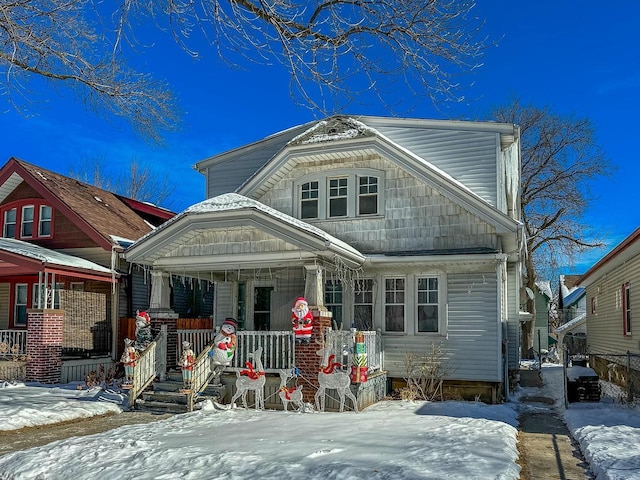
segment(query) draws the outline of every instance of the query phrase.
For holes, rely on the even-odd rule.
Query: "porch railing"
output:
[[[213,347],[213,339],[209,344],[204,347],[197,357],[192,374],[192,379],[191,392],[187,397],[187,401],[188,411],[193,411],[194,407],[195,398],[208,386],[209,382],[213,379],[214,373],[211,368],[211,364],[210,353]]]
[[[17,355],[21,356],[26,355],[27,349],[27,330],[0,330],[0,357],[7,357],[8,358]]]
[[[335,355],[335,359],[340,362],[343,366],[350,366],[352,363],[352,357],[354,349],[354,337],[352,332],[347,330],[330,330],[326,332],[326,346],[329,350],[329,355]],[[381,346],[381,336],[379,331],[364,331],[365,343],[368,371],[373,372],[383,369],[383,354]]]
[[[237,348],[231,365],[225,370],[232,371],[239,371],[245,368],[245,364],[249,359],[248,354],[254,352],[258,347],[262,347],[263,355],[262,362],[266,373],[276,373],[280,369],[289,370],[295,366],[295,346],[294,333],[291,331],[241,331],[237,333]]]
[[[162,324],[160,332],[149,346],[140,355],[134,368],[134,376],[133,385],[129,392],[129,404],[131,408],[135,406],[136,400],[141,394],[153,381],[157,375],[164,377],[167,365],[167,357],[166,353],[167,343],[167,326]]]

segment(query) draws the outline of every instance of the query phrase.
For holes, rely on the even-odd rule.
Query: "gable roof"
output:
[[[119,244],[112,239],[116,237],[134,240],[143,236],[153,229],[153,223],[158,224],[174,215],[173,212],[111,193],[105,190],[12,157],[0,170],[0,203],[22,182],[26,182],[55,208],[72,221],[103,249],[108,250]],[[151,223],[145,220],[145,216],[156,221]]]
[[[161,259],[196,236],[203,230],[220,228],[227,229],[239,226],[252,226],[297,246],[299,250],[292,252],[291,260],[299,262],[302,250],[314,255],[325,256],[332,258],[335,254],[353,266],[360,266],[364,261],[365,257],[353,247],[318,228],[303,221],[292,217],[256,201],[235,193],[229,193],[212,198],[191,206],[136,242],[123,253],[128,262],[164,267],[160,263]],[[221,258],[211,259],[217,268],[234,268],[229,266],[242,261],[242,255],[235,257],[220,255]],[[194,261],[198,265],[202,260],[196,256],[182,260],[181,268],[188,268]],[[176,267],[179,259],[173,254],[168,260]],[[288,259],[283,256],[275,261],[281,264]],[[260,262],[261,267],[267,262]]]
[[[340,116],[336,116],[329,119],[315,123],[312,127],[288,141],[274,157],[261,167],[237,189],[237,193],[253,198],[259,198],[274,186],[285,172],[292,170],[300,159],[325,160],[347,158],[355,154],[366,155],[379,154],[390,160],[435,189],[443,195],[495,227],[498,233],[512,233],[517,231],[519,223],[487,202],[465,185],[437,166],[397,143],[375,129],[356,119]],[[484,123],[473,122],[454,122],[455,128],[461,128],[460,123],[467,129],[479,128],[488,129]],[[510,127],[512,135],[515,127],[502,124],[491,124],[492,129]],[[443,121],[430,121],[428,125],[436,123],[442,128]],[[509,250],[516,249],[517,245],[508,245]],[[454,127],[446,123],[449,128]]]
[[[621,242],[583,274],[579,281],[581,285],[587,286],[596,280],[595,274],[597,273],[601,276],[606,274],[615,269],[615,268],[636,255],[640,254],[640,226]]]

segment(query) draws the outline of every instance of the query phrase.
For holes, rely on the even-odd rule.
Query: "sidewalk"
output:
[[[568,430],[563,422],[561,416],[556,410],[556,400],[545,396],[541,395],[528,395],[520,398],[520,413],[519,417],[520,427],[518,437],[518,446],[520,453],[520,464],[522,468],[520,480],[583,480],[592,478],[587,472],[588,466],[585,462],[580,451],[573,443]],[[538,370],[520,369],[520,387],[528,387],[532,390],[539,388],[542,393],[543,382]]]

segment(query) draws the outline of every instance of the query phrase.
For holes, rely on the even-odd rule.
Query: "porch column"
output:
[[[61,377],[63,334],[63,326],[65,311],[57,309],[27,309],[27,350],[28,360],[26,368],[27,380],[50,384],[60,383]]]
[[[324,282],[323,267],[316,265],[304,265],[306,274],[305,281],[305,298],[310,307],[317,307],[321,310],[325,310],[324,305]]]
[[[149,313],[161,311],[171,311],[170,306],[170,285],[169,274],[165,272],[153,270],[151,273],[151,281],[152,279]]]
[[[304,387],[303,392],[303,400],[307,403],[314,403],[315,394],[319,386],[318,379],[318,374],[322,357],[315,353],[323,347],[315,341],[320,340],[326,329],[331,327],[332,317],[332,313],[324,308],[320,310],[312,308],[313,322],[312,342],[309,344],[297,344],[295,348],[295,357],[296,366],[299,370],[303,378],[310,383],[311,388]]]

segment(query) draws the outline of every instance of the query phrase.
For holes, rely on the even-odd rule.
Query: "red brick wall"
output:
[[[62,352],[63,336],[64,310],[42,309],[28,309],[27,314],[28,329],[27,338],[27,349],[28,361],[26,369],[27,381],[36,381],[49,384],[59,383],[61,379]]]
[[[323,316],[321,312],[313,311],[314,316],[312,337],[310,344],[296,344],[296,365],[299,370],[301,375],[312,384],[314,388],[309,388],[307,385],[303,390],[303,398],[304,402],[313,403],[315,394],[319,385],[317,380],[320,363],[322,358],[315,353],[322,347],[315,342],[316,340],[320,341],[321,335],[327,327],[331,327],[331,316]]]

